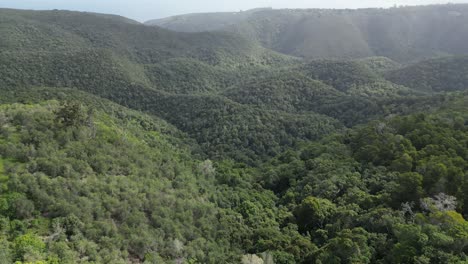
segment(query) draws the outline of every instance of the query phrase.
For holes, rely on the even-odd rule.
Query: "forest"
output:
[[[157,263],[180,264],[210,263],[275,264],[312,263],[324,264],[391,263],[439,264],[468,262],[468,59],[454,48],[447,54],[423,58],[412,52],[412,62],[402,59],[407,53],[381,46],[382,54],[363,53],[347,58],[325,54],[317,57],[285,52],[228,29],[209,32],[178,32],[112,15],[65,11],[32,11],[0,9],[0,263],[31,264],[105,263],[120,264]],[[427,14],[430,7],[381,11],[400,17],[411,11]],[[433,6],[437,14],[447,9],[465,12],[465,5]],[[236,18],[241,20],[272,12],[287,12],[260,9]]]

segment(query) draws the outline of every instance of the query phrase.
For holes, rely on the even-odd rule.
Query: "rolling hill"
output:
[[[4,14],[1,32],[9,37],[2,43],[3,49],[0,55],[1,86],[5,89],[46,86],[75,88],[108,99],[125,106],[161,117],[188,134],[199,143],[205,153],[213,158],[230,157],[253,165],[305,140],[316,139],[345,125],[350,126],[384,115],[411,111],[424,105],[413,102],[413,106],[409,106],[404,96],[412,96],[416,99],[424,93],[390,82],[382,77],[383,72],[400,66],[388,59],[376,58],[355,61],[325,60],[305,61],[277,53],[264,48],[252,41],[227,32],[181,33],[143,25],[118,17],[66,11],[31,11],[1,10]]]
[[[467,261],[468,218],[468,104],[466,56],[447,56],[408,64],[400,62],[440,55],[442,49],[455,53],[463,51],[463,34],[454,43],[427,43],[416,51],[403,48],[407,42],[390,34],[377,52],[370,39],[357,25],[379,29],[379,21],[395,22],[394,27],[386,30],[400,34],[402,25],[412,25],[408,32],[424,34],[425,19],[435,14],[452,26],[465,6],[454,5],[378,10],[255,10],[241,14],[189,15],[186,21],[197,20],[189,31],[198,31],[209,24],[220,23],[231,29],[211,32],[177,32],[136,22],[119,16],[67,11],[27,11],[0,9],[0,263],[37,264],[80,263],[84,264],[197,263],[348,263],[463,263]],[[320,45],[310,46],[309,28],[326,35]],[[321,54],[319,59],[291,57],[277,51],[307,57],[301,52]],[[178,23],[184,26],[186,17],[181,16]],[[451,41],[453,32],[445,35]],[[370,17],[377,19],[366,25]]]
[[[30,87],[60,87],[76,88],[138,110],[161,116],[196,139],[207,153],[218,153],[217,149],[227,149],[223,155],[241,157],[244,162],[253,162],[266,156],[271,156],[298,141],[318,137],[338,127],[335,121],[328,117],[313,113],[295,116],[286,112],[271,113],[266,110],[256,112],[248,106],[241,105],[213,94],[241,80],[241,76],[258,71],[266,71],[277,66],[296,65],[298,60],[265,49],[247,40],[224,33],[202,33],[198,34],[178,33],[128,22],[124,20],[94,14],[63,11],[37,12],[26,11],[2,10],[9,22],[4,24],[2,29],[9,38],[0,55],[1,86],[3,90]],[[52,46],[44,45],[43,38],[62,42]],[[309,127],[300,132],[295,129],[296,123]],[[255,113],[251,120],[243,120],[250,113]],[[27,28],[34,28],[36,34],[28,34]],[[60,38],[52,36],[51,32],[61,33]],[[272,123],[285,129],[273,129]],[[240,156],[237,149],[242,149],[246,152]],[[8,33],[15,30],[16,34],[11,37]],[[256,142],[261,138],[264,133],[266,138]],[[257,119],[265,124],[258,124]],[[283,119],[275,118],[284,115]]]
[[[467,28],[468,4],[448,4],[443,5],[404,7],[385,9],[334,10],[318,9],[286,9],[282,10],[262,9],[236,13],[194,14],[149,21],[145,24],[159,26],[176,31],[191,32],[211,31],[212,30],[234,32],[261,43],[265,47],[287,54],[307,58],[334,58],[343,59],[360,58],[372,56],[384,56],[396,61],[405,63],[436,56],[466,54],[468,50],[465,45],[461,44],[467,42]],[[216,18],[216,28],[209,22],[212,17]]]
[[[422,91],[431,92],[456,91],[468,90],[468,56],[457,56],[455,57],[446,57],[438,59],[432,59],[419,62],[400,69],[388,72],[387,77],[390,81]]]

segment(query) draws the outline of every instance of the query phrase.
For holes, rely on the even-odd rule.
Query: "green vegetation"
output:
[[[259,254],[266,252],[278,263],[321,261],[347,263],[358,261],[369,263],[412,262],[422,258],[435,264],[464,260],[463,240],[468,239],[468,225],[461,215],[468,213],[465,205],[468,200],[465,190],[468,165],[466,160],[468,140],[466,94],[432,114],[416,114],[375,122],[292,149],[255,168],[230,161],[199,161],[190,154],[190,141],[180,141],[184,136],[162,121],[83,94],[71,92],[72,96],[90,102],[87,106],[74,101],[44,101],[39,104],[3,104],[1,108],[4,122],[0,133],[3,143],[0,149],[1,156],[14,161],[6,163],[7,189],[2,192],[2,245],[7,248],[5,259],[29,262],[37,261],[75,263],[104,262],[123,263],[128,259],[149,263],[180,259],[210,263],[239,261],[244,252]]]
[[[400,64],[386,57],[367,57],[369,58],[365,58],[358,60],[358,61],[362,63],[368,67],[373,71],[377,73],[383,73],[400,68],[401,66]]]
[[[405,66],[384,57],[372,57],[356,60],[337,60],[331,58],[368,56],[366,50],[353,50],[361,35],[340,25],[365,13],[367,17],[374,17],[377,29],[383,13],[386,21],[407,17],[403,13],[438,13],[451,8],[440,6],[381,10],[339,11],[321,10],[293,11],[255,10],[232,19],[231,27],[239,29],[257,19],[277,14],[255,40],[227,32],[179,33],[143,25],[121,17],[79,12],[0,10],[0,249],[0,263],[47,264],[70,263],[380,263],[464,263],[468,261],[468,104],[466,56],[453,56],[428,60]],[[304,60],[277,53],[261,47],[256,41],[268,46],[281,41],[271,31],[282,23],[295,25],[293,20],[306,13],[301,27],[328,32],[336,28],[340,45],[331,47],[320,60]],[[379,52],[397,57],[416,58],[386,43]],[[302,33],[292,32],[287,41],[305,46],[297,37]],[[341,39],[345,33],[356,42]],[[452,5],[463,13],[464,5]],[[424,45],[418,55],[427,55]],[[214,15],[213,22],[224,19]],[[307,48],[321,50],[323,45]]]
[[[453,57],[447,57],[436,59],[427,60],[393,71],[387,73],[387,78],[395,83],[407,86],[421,91],[430,92],[459,91],[467,89],[468,77],[468,56],[455,56]]]
[[[262,186],[274,191],[280,199],[279,205],[292,209],[300,232],[309,235],[317,248],[310,258],[312,262],[321,261],[325,263],[416,263],[423,260],[427,263],[454,263],[466,261],[465,251],[458,246],[466,239],[467,221],[461,216],[466,214],[466,180],[468,165],[466,158],[468,137],[466,102],[465,95],[452,105],[464,104],[463,108],[447,107],[432,114],[417,114],[399,117],[384,121],[376,121],[349,131],[344,134],[332,136],[322,141],[305,145],[298,151],[289,151],[270,161],[263,169]]]
[[[384,56],[398,62],[410,62],[436,56],[463,54],[468,52],[466,45],[468,33],[466,26],[467,22],[468,4],[447,4],[442,5],[403,7],[384,9],[339,10],[331,9],[261,9],[244,12],[230,13],[191,14],[150,21],[145,23],[177,31],[188,32],[219,31],[233,32],[255,41],[266,47],[286,54],[308,58],[322,59],[326,58],[347,59],[362,58],[374,56]]]
[[[108,112],[90,111],[90,107],[74,102],[59,103],[55,101],[45,101],[39,105],[9,104],[0,106],[8,125],[1,128],[1,138],[10,143],[1,146],[1,155],[17,161],[6,166],[6,172],[10,175],[7,192],[2,192],[2,238],[8,241],[12,253],[9,260],[31,262],[42,260],[52,264],[54,260],[66,263],[88,262],[107,263],[124,263],[128,259],[149,260],[168,259],[189,256],[204,262],[233,258],[234,251],[224,256],[216,255],[216,251],[228,246],[228,241],[221,242],[221,228],[215,226],[219,212],[208,200],[207,192],[213,184],[211,178],[197,169],[197,162],[191,160],[185,147],[172,145],[166,134],[161,131],[167,124],[111,104]],[[210,257],[201,252],[214,252]]]

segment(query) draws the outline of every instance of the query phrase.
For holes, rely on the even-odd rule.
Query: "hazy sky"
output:
[[[245,10],[258,7],[289,8],[351,8],[374,7],[389,7],[395,5],[412,5],[435,4],[447,3],[447,1],[433,0],[324,0],[222,0],[0,0],[0,7],[27,9],[62,9],[117,14],[141,21],[181,14],[199,12],[234,11]],[[468,2],[468,0],[456,1],[458,0],[452,0],[451,3],[459,3]]]

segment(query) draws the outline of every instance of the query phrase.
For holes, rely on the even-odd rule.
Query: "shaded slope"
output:
[[[60,52],[4,52],[0,53],[1,62],[0,69],[2,76],[0,80],[0,84],[5,87],[45,86],[74,87],[94,92],[103,91],[109,92],[129,85],[133,83],[137,83],[141,85],[149,85],[149,81],[144,72],[142,66],[132,62],[124,57],[119,57],[110,50],[102,49],[85,49],[80,51]]]
[[[158,28],[128,22],[119,17],[98,14],[63,11],[24,11],[5,9],[0,9],[0,35],[5,36],[0,42],[2,60],[0,64],[5,78],[2,79],[4,85],[21,84],[21,79],[29,77],[29,84],[41,83],[45,85],[55,82],[62,86],[78,87],[90,89],[102,89],[96,85],[90,85],[80,78],[98,80],[99,75],[103,75],[102,85],[119,89],[116,83],[124,79],[129,83],[141,84],[150,87],[178,93],[186,93],[220,89],[240,75],[234,71],[239,70],[247,72],[253,69],[295,63],[292,59],[267,50],[252,42],[237,36],[225,33],[203,33],[197,34],[177,33]],[[193,68],[197,68],[197,74],[186,76]],[[202,80],[206,78],[217,79],[207,83]]]
[[[353,85],[363,85],[378,81],[380,77],[365,65],[354,61],[344,61],[322,60],[317,61],[313,61],[301,67],[302,71],[309,76],[314,79],[320,80],[332,86],[341,91],[346,92]]]
[[[0,28],[0,34],[7,36],[0,44],[4,51],[35,51],[69,51],[94,48],[101,48],[110,49],[117,53],[128,57],[139,62],[150,63],[157,63],[164,59],[176,57],[193,57],[214,64],[223,63],[225,58],[230,65],[233,61],[241,62],[245,59],[251,59],[260,58],[269,52],[262,49],[251,41],[225,33],[205,33],[195,34],[177,33],[154,27],[149,27],[139,24],[129,23],[125,20],[115,19],[111,16],[88,13],[64,11],[24,11],[4,9],[0,9],[2,24]]]
[[[162,117],[197,141],[205,153],[215,158],[231,157],[247,163],[254,164],[304,140],[316,139],[343,127],[338,120],[349,126],[380,116],[398,112],[398,107],[403,106],[401,111],[411,111],[402,95],[412,95],[406,88],[389,83],[362,62],[319,60],[304,64],[300,61],[265,50],[251,42],[225,33],[203,33],[199,34],[177,33],[86,13],[54,11],[40,12],[2,10],[10,22],[1,25],[4,32],[18,30],[17,34],[10,38],[0,54],[0,70],[3,76],[0,80],[0,88],[5,91],[36,86],[76,88],[113,101],[122,105]],[[52,47],[41,45],[41,37],[67,41]],[[27,30],[30,26],[35,28],[35,34],[28,34]],[[407,100],[418,106],[416,97]]]
[[[192,138],[196,139],[205,152],[214,158],[232,157],[247,162],[254,162],[275,154],[287,147],[294,145],[297,141],[317,138],[340,127],[337,122],[327,117],[311,113],[306,115],[295,115],[284,112],[271,112],[264,110],[257,110],[251,107],[238,104],[222,97],[215,96],[177,95],[158,90],[158,86],[148,86],[144,78],[139,79],[131,72],[132,66],[139,70],[140,65],[129,62],[119,65],[122,61],[115,62],[113,54],[106,51],[63,54],[58,53],[30,54],[25,60],[12,58],[3,60],[6,64],[0,67],[4,74],[0,84],[2,91],[14,91],[20,88],[35,86],[66,87],[77,88],[111,100],[125,106],[154,114],[162,117],[183,131],[187,132]],[[166,80],[160,80],[166,85],[171,84]],[[170,90],[170,86],[163,86]]]
[[[390,81],[404,85],[421,91],[432,92],[457,91],[468,89],[468,56],[459,56],[457,57],[449,57],[423,61],[388,73],[387,77]]]
[[[237,102],[244,104],[263,106],[267,108],[292,112],[310,111],[314,105],[319,105],[321,101],[344,95],[332,87],[321,82],[310,78],[306,76],[299,71],[290,69],[272,72],[266,75],[251,79],[235,86],[225,91],[223,95]]]
[[[265,73],[259,74],[233,86],[221,94],[237,102],[265,109],[286,111],[292,113],[319,113],[336,119],[349,126],[364,123],[371,119],[394,114],[410,113],[419,109],[426,109],[431,105],[443,104],[443,98],[427,96],[424,92],[420,92],[401,85],[395,84],[384,79],[380,73],[371,69],[365,61],[353,61],[319,60],[310,62],[294,67],[288,67]]]
[[[148,25],[158,26],[172,30],[182,32],[198,32],[219,30],[227,26],[242,22],[254,13],[264,10],[269,10],[269,8],[259,8],[240,12],[231,12],[209,13],[198,14],[200,13],[182,15],[159,19],[153,19],[144,23]]]
[[[468,32],[466,27],[468,11],[468,5],[460,4],[407,7],[384,9],[332,10],[323,9],[271,10],[262,10],[248,14],[238,13],[242,21],[233,24],[231,20],[232,15],[226,16],[224,21],[231,21],[221,28],[226,31],[235,32],[257,41],[266,47],[291,55],[310,58],[359,58],[371,56],[384,56],[399,62],[405,62],[442,55],[468,53],[468,48],[462,44],[468,42]],[[187,16],[180,16],[175,19],[166,19],[159,21],[151,21],[147,24],[157,25],[176,30],[185,31],[189,29],[198,28],[202,31],[212,29],[204,26],[204,15],[193,15]],[[216,16],[222,17],[223,13]]]
[[[365,58],[358,60],[358,61],[362,63],[368,67],[375,72],[380,74],[384,73],[388,71],[395,70],[403,66],[400,64],[386,57],[367,57],[369,58]]]
[[[301,71],[306,75],[314,79],[320,80],[325,83],[349,95],[368,97],[389,97],[402,96],[414,94],[415,93],[406,87],[389,82],[382,77],[379,71],[375,69],[375,64],[368,64],[368,62],[360,60],[354,61],[344,61],[322,60],[313,61],[302,66],[297,69]]]
[[[11,15],[9,11],[2,11],[11,16],[11,23],[3,25],[5,29],[13,29],[32,23],[38,27],[36,35],[28,35],[24,29],[13,39],[18,44],[27,41],[25,46],[11,44],[1,53],[0,70],[3,75],[0,85],[3,90],[13,90],[30,86],[65,87],[76,88],[109,99],[122,105],[161,116],[196,139],[206,153],[218,158],[227,156],[235,157],[247,162],[256,162],[260,159],[270,156],[299,141],[318,137],[340,127],[337,122],[327,117],[311,113],[307,115],[293,115],[281,112],[258,111],[248,106],[241,105],[224,98],[211,95],[203,96],[184,96],[177,93],[204,93],[220,90],[240,80],[243,75],[255,71],[267,70],[274,65],[294,63],[291,59],[268,51],[241,38],[215,33],[191,34],[176,33],[156,28],[117,21],[91,14],[59,11],[43,12],[18,11]],[[39,37],[50,37],[48,29],[60,29],[58,34],[66,39],[70,35],[83,41],[73,44],[59,44],[57,50],[41,45]],[[70,48],[66,52],[60,48]],[[193,67],[198,71],[192,72]]]
[[[300,114],[293,114],[285,112],[265,110],[239,104],[219,96],[172,96],[168,95],[156,101],[148,102],[147,111],[158,114],[182,130],[188,132],[212,158],[231,157],[239,161],[251,164],[255,164],[269,156],[273,156],[285,149],[305,140],[314,140],[339,129],[343,126],[332,118],[314,113]]]

